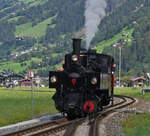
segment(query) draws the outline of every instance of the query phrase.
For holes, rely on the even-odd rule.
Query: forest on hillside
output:
[[[122,46],[122,68],[124,73],[123,75],[127,74],[130,76],[138,76],[143,75],[150,71],[150,53],[149,55],[150,49],[150,13],[149,15],[150,9],[150,1],[148,0],[134,0],[129,0],[120,7],[121,8],[116,9],[113,14],[108,17],[109,18],[107,21],[106,17],[103,21],[104,25],[101,25],[99,33],[95,38],[95,42],[99,42],[96,40],[108,39],[122,30],[124,27],[133,28],[134,30],[132,34],[132,44],[130,45],[125,41],[123,36],[120,42],[121,42]],[[111,46],[104,49],[104,53],[108,53],[112,55],[113,55],[114,51],[114,50],[119,51],[118,49],[114,49],[114,48],[115,47]],[[115,59],[118,65],[119,65],[119,54],[115,54]],[[104,27],[109,26],[111,21],[112,27],[109,29],[104,31]],[[110,22],[108,21],[110,18]]]
[[[4,57],[7,59],[4,61],[10,61],[10,55],[14,52],[30,49],[36,45],[40,45],[36,51],[31,53],[24,54],[18,57],[14,60],[14,63],[19,63],[20,65],[25,67],[22,73],[28,69],[37,69],[37,72],[42,75],[46,75],[48,70],[56,68],[61,62],[63,58],[65,53],[71,51],[71,39],[75,33],[81,31],[84,27],[85,19],[84,15],[85,5],[85,0],[49,0],[45,1],[45,3],[34,6],[30,6],[25,3],[9,0],[2,0],[0,3],[0,58],[2,62]],[[119,33],[125,28],[134,30],[132,34],[132,42],[129,46],[127,41],[126,43],[123,36],[119,42],[122,42],[122,68],[123,72],[122,75],[128,74],[130,76],[138,75],[142,75],[147,72],[150,72],[149,68],[150,66],[150,61],[149,57],[150,45],[149,38],[150,40],[150,14],[150,0],[107,0],[108,4],[106,10],[106,15],[99,26],[99,30],[92,42],[92,45],[96,45],[102,41],[106,41],[110,39],[115,35]],[[37,29],[44,33],[37,36],[27,36],[22,40],[18,40],[17,37],[23,37],[20,31],[22,27],[27,28],[31,28],[31,31]],[[111,44],[110,46],[104,48],[103,53],[110,54],[114,56],[117,64],[119,64],[118,48],[114,49]],[[50,21],[45,25],[45,30],[41,30],[43,22],[46,22],[46,20]],[[31,61],[29,66],[28,61],[33,59],[33,57],[43,61]],[[42,46],[46,47],[49,50],[41,50]],[[82,35],[83,40],[84,39],[84,35]],[[116,54],[113,53],[116,51]],[[39,26],[41,27],[39,30]]]

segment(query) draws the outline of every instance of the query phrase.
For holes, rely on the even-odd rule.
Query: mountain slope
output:
[[[120,12],[115,12],[118,13],[114,15],[119,16],[119,20],[115,20],[118,22],[120,20],[122,21],[115,27],[114,25],[110,25],[110,29],[107,29],[107,33],[106,31],[102,33],[100,32],[104,39],[108,39],[108,37],[111,37],[112,33],[116,34],[126,26],[128,29],[133,28],[134,30],[132,34],[132,42],[131,46],[128,46],[128,42],[124,41],[123,40],[127,39],[123,36],[119,39],[121,40],[122,39],[122,69],[124,73],[122,75],[127,74],[131,76],[136,75],[141,76],[139,75],[144,75],[148,72],[150,72],[150,54],[149,56],[150,48],[150,43],[149,39],[150,35],[150,14],[149,16],[150,8],[150,1],[148,0],[139,0],[141,1],[135,0],[128,0],[125,4],[120,7]],[[104,53],[108,53],[114,55],[114,50],[118,51],[115,54],[115,59],[118,65],[119,65],[119,54],[119,50],[112,47],[108,47],[104,49]],[[109,23],[105,23],[106,26]],[[113,21],[112,19],[109,20]],[[137,4],[136,6],[134,5]]]
[[[0,4],[0,66],[1,64],[0,71],[7,67],[8,63],[16,65],[19,70],[11,68],[17,72],[24,72],[29,69],[33,69],[40,74],[46,75],[50,69],[55,69],[61,62],[66,52],[71,51],[71,40],[74,34],[83,30],[85,21],[84,16],[84,10],[85,0],[1,0]],[[121,43],[124,45],[122,55],[122,68],[124,72],[132,75],[136,74],[140,74],[149,69],[150,60],[148,55],[149,49],[149,25],[150,17],[149,13],[150,9],[150,0],[107,0],[108,4],[106,10],[107,14],[99,26],[99,31],[96,35],[92,42],[92,45],[96,45],[99,52],[103,52],[109,54],[114,55],[114,49],[110,46],[114,44],[114,43],[123,39],[128,40]],[[116,53],[114,57],[118,65],[118,53]],[[84,34],[80,36],[84,38]],[[126,35],[127,33],[127,37],[121,35]],[[85,42],[82,43],[85,45]]]

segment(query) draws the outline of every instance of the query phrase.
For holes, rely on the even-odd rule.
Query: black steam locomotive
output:
[[[56,92],[52,99],[56,102],[55,103],[56,109],[61,112],[67,114],[68,119],[74,119],[74,118],[86,116],[91,113],[95,113],[102,110],[104,106],[110,105],[112,100],[113,102],[113,94],[114,80],[113,75],[114,69],[113,64],[114,66],[114,60],[111,56],[103,54],[100,54],[96,53],[96,50],[91,50],[81,49],[81,39],[73,39],[73,49],[72,53],[68,54],[65,55],[65,62],[63,65],[63,71],[50,71],[49,74],[49,87],[52,88],[56,88]]]

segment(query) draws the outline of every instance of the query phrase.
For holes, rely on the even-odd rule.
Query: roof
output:
[[[145,80],[147,79],[143,77],[145,76],[139,76],[141,77],[132,78],[131,81],[136,81],[140,79]]]
[[[30,81],[30,79],[23,79],[19,80],[19,82],[28,81]]]
[[[25,81],[21,83],[25,84],[31,84],[31,82],[29,81]]]

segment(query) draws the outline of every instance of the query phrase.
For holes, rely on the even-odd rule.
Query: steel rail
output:
[[[85,120],[85,118],[81,118],[79,119],[78,119],[71,121],[66,122],[61,124],[57,126],[52,128],[48,128],[34,132],[26,135],[24,136],[44,136],[42,135],[46,136],[52,134],[56,134],[58,132],[62,131],[66,129],[67,130],[70,130],[71,129],[70,133],[69,131],[66,131],[65,134],[66,135],[71,136],[71,132],[72,133],[75,126],[80,124],[81,122]]]
[[[34,127],[27,128],[17,131],[10,133],[2,135],[4,136],[21,136],[26,134],[29,133],[39,130],[50,127],[55,126],[62,123],[62,122],[66,122],[67,120],[64,118],[61,119],[50,121],[47,122],[42,124],[33,126]]]
[[[66,130],[64,134],[64,136],[72,136],[75,132],[77,128],[81,123],[82,125],[82,122],[84,122],[86,118],[82,118],[77,121],[73,121]]]
[[[44,136],[42,135],[47,136],[51,135],[49,134],[54,134],[60,131],[62,131],[66,129],[71,123],[70,121],[63,123],[57,126],[52,128],[52,127],[47,128],[34,132],[30,133],[26,135],[23,136]]]
[[[121,99],[122,101],[112,105],[107,106],[103,109],[106,109],[120,105],[126,102],[127,100],[123,97],[119,97],[118,95],[114,95],[114,97]]]

